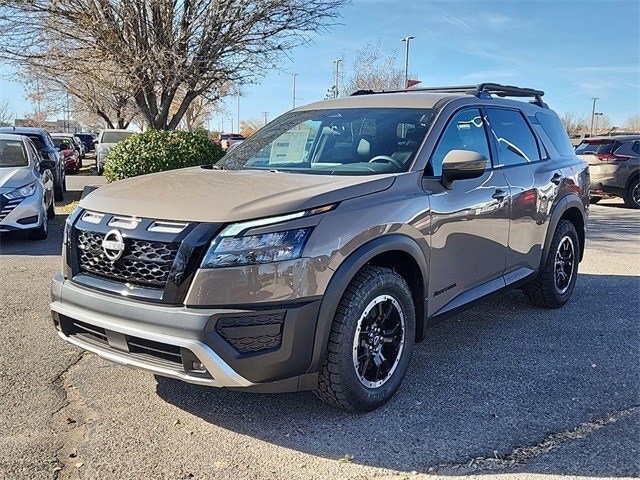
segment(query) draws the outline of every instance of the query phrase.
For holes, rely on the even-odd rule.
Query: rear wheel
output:
[[[415,337],[415,311],[411,292],[405,280],[396,272],[387,268],[366,266],[356,276],[348,286],[337,309],[331,329],[326,356],[320,372],[318,388],[316,394],[323,400],[346,410],[367,411],[372,410],[386,403],[399,387],[407,370]]]
[[[631,181],[625,193],[624,202],[627,207],[636,209],[640,208],[640,177],[637,177]]]
[[[545,264],[536,279],[524,286],[523,290],[530,302],[537,306],[549,308],[558,308],[564,305],[569,299],[574,289],[577,274],[580,251],[579,239],[573,224],[567,220],[561,220],[556,229]]]

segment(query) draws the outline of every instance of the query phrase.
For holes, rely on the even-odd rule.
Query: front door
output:
[[[505,268],[509,231],[510,189],[501,168],[495,168],[490,164],[485,174],[478,178],[454,181],[451,189],[447,190],[441,185],[442,161],[450,150],[469,150],[477,152],[491,160],[487,129],[480,110],[476,108],[467,108],[454,114],[435,148],[428,164],[422,187],[430,192],[432,217],[430,234],[429,315],[442,313],[499,288],[504,285],[503,274]]]

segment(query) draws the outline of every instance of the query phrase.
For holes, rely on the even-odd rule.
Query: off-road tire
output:
[[[636,209],[640,208],[640,206],[634,199],[634,192],[637,194],[638,189],[640,189],[640,177],[636,177],[632,179],[625,192],[624,199],[625,206],[628,208]]]
[[[538,276],[532,281],[524,286],[522,289],[528,299],[533,305],[546,308],[554,309],[562,307],[569,299],[574,289],[577,276],[578,262],[581,249],[578,236],[574,226],[569,220],[561,220],[556,227],[547,258]],[[574,257],[572,273],[568,289],[561,294],[556,286],[555,271],[555,265],[556,255],[561,242],[567,236],[572,240],[574,248]]]
[[[370,411],[383,405],[390,399],[399,387],[408,367],[415,338],[415,328],[416,322],[414,305],[410,289],[401,275],[389,268],[365,266],[357,274],[346,289],[337,308],[331,329],[325,358],[321,367],[316,395],[325,402],[349,411]],[[405,318],[404,345],[400,353],[400,359],[395,369],[382,386],[375,388],[366,387],[358,378],[353,361],[353,342],[356,334],[358,321],[369,303],[379,295],[389,295],[397,301]]]
[[[52,201],[47,210],[47,216],[48,220],[55,218],[55,213],[54,202]]]

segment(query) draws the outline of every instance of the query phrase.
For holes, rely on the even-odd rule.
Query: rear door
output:
[[[511,206],[509,228],[509,238],[505,272],[507,283],[512,283],[526,276],[539,268],[546,233],[549,214],[557,188],[561,175],[560,169],[551,161],[522,112],[517,109],[487,107],[486,112],[494,151],[511,191]]]

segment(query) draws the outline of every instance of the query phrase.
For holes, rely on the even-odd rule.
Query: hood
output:
[[[34,181],[35,179],[31,169],[28,167],[17,167],[15,168],[0,168],[0,194],[5,193],[24,186]]]
[[[255,170],[211,170],[195,167],[147,175],[124,180],[98,188],[80,202],[80,207],[100,212],[167,220],[209,222],[233,222],[295,212],[384,190],[393,184],[396,175],[354,176],[341,176],[283,173]]]

